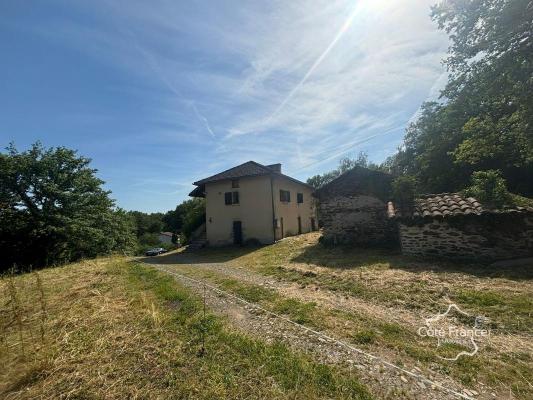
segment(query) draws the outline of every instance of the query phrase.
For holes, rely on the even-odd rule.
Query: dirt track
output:
[[[385,364],[381,360],[387,361],[386,355],[381,354],[382,359],[374,359],[294,325],[281,318],[277,318],[266,312],[226,295],[207,289],[206,300],[209,307],[218,314],[225,316],[233,327],[250,335],[258,337],[268,342],[280,340],[297,350],[308,352],[321,362],[341,365],[357,373],[361,381],[368,385],[377,398],[435,399],[453,399],[459,397],[423,379],[419,379]],[[169,257],[144,260],[155,266],[160,270],[171,274],[182,283],[200,294],[204,292],[204,285],[184,278],[191,267],[275,290],[283,296],[293,297],[306,301],[314,301],[322,306],[340,309],[357,310],[364,306],[365,312],[386,313],[391,316],[390,310],[349,297],[310,287],[302,288],[292,283],[283,282],[232,266],[228,263],[197,263],[193,254],[175,254],[180,260],[174,264]],[[448,376],[444,376],[434,371],[423,371],[416,366],[404,366],[408,371],[416,375],[420,375],[438,384],[461,393],[467,398],[494,398],[489,388],[481,393],[466,390]],[[415,323],[412,316],[395,314],[395,318],[399,318],[405,323]],[[331,337],[332,333],[324,332]]]

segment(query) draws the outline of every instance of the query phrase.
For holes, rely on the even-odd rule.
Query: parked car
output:
[[[145,255],[148,256],[155,256],[167,252],[165,251],[168,251],[163,248],[154,248],[146,251]]]

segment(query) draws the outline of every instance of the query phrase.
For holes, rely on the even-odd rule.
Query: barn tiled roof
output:
[[[402,213],[392,202],[389,202],[388,209],[388,215],[392,218],[441,218],[472,214],[479,215],[488,213],[533,212],[533,208],[529,207],[507,207],[499,209],[493,209],[484,207],[479,201],[472,197],[466,197],[459,193],[442,193],[440,194],[431,194],[423,195],[415,199],[414,205],[411,210]]]

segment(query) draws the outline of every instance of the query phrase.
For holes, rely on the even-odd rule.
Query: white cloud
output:
[[[388,1],[384,0],[293,0],[271,2],[143,2],[101,3],[97,10],[98,27],[79,26],[72,23],[56,23],[53,32],[45,29],[46,35],[84,49],[99,59],[138,78],[139,90],[147,92],[151,103],[151,115],[159,126],[150,133],[156,137],[182,139],[191,145],[203,146],[203,152],[210,155],[210,161],[195,172],[190,181],[241,161],[252,159],[262,162],[283,162],[285,171],[301,171],[304,175],[317,172],[326,167],[324,159],[367,148],[377,142],[388,148],[399,141],[399,127],[404,126],[427,97],[435,95],[443,83],[443,68],[440,62],[447,48],[447,38],[429,19],[431,1],[423,0]]]

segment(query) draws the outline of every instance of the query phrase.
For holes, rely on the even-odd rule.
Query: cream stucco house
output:
[[[264,244],[272,243],[284,237],[309,232],[316,229],[317,223],[314,202],[312,197],[313,187],[281,173],[281,164],[263,165],[250,161],[193,183],[197,186],[189,196],[206,198],[206,233],[208,244],[212,246],[231,244],[238,244],[254,239]]]

